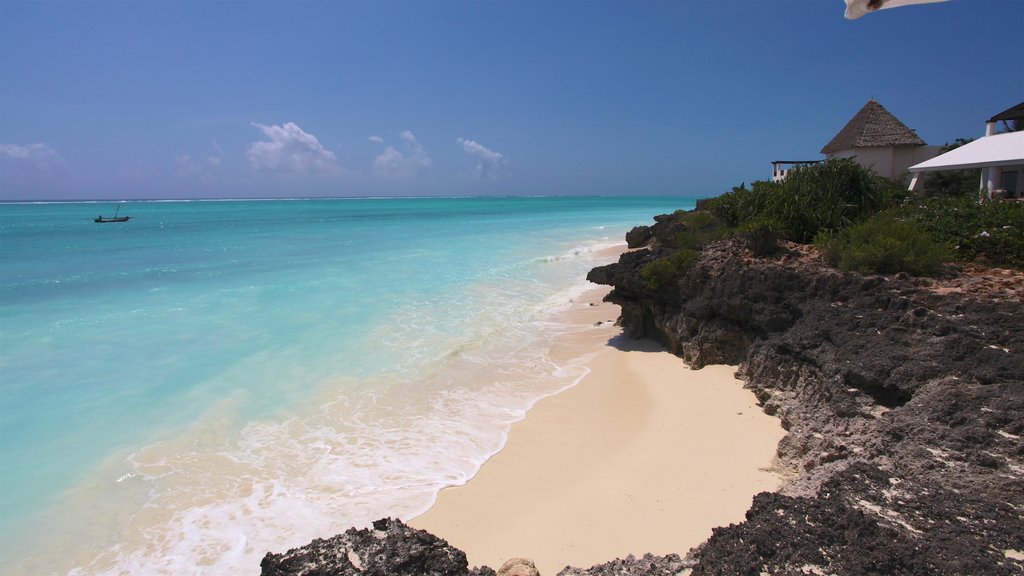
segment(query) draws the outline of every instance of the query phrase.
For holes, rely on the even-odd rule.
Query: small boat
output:
[[[120,204],[116,208],[114,217],[105,217],[101,215],[94,219],[94,222],[99,223],[126,222],[131,218],[129,216],[119,217],[118,215]]]

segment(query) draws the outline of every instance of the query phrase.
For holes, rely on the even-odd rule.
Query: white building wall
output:
[[[832,157],[841,158],[854,158],[858,163],[866,168],[873,170],[880,175],[891,179],[893,159],[893,149],[890,147],[870,147],[868,148],[858,148],[842,151],[832,155]]]
[[[938,155],[940,148],[935,146],[904,146],[890,147],[868,147],[845,150],[829,155],[828,158],[853,158],[861,165],[874,171],[881,176],[888,178],[900,178],[906,176],[909,167]]]

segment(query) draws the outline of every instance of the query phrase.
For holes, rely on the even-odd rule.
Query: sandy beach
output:
[[[496,569],[512,556],[532,558],[543,576],[552,576],[567,565],[585,567],[628,555],[684,553],[710,536],[713,527],[741,521],[755,493],[776,489],[781,479],[771,469],[777,443],[784,433],[777,419],[762,414],[752,393],[733,377],[735,366],[710,366],[696,372],[653,342],[628,339],[614,324],[619,308],[601,301],[607,290],[598,287],[576,300],[565,318],[581,329],[552,352],[557,361],[582,361],[591,371],[576,387],[538,402],[524,420],[514,425],[505,448],[489,460],[466,485],[442,490],[434,507],[409,523],[439,536],[466,552],[471,566],[486,565]]]

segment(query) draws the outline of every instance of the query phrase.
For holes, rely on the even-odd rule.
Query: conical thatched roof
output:
[[[822,148],[821,153],[829,154],[858,147],[871,147],[905,145],[922,146],[927,144],[917,136],[915,132],[904,124],[876,101],[871,99],[861,109],[842,129],[831,141]]]

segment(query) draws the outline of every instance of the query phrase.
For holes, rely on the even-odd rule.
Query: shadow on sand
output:
[[[619,333],[608,340],[607,345],[621,351],[630,352],[637,352],[660,353],[668,351],[663,345],[654,340],[647,338],[636,339],[623,333]]]

